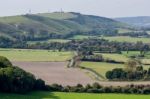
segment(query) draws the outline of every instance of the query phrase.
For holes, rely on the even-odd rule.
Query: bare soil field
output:
[[[150,81],[146,81],[132,82],[118,82],[102,81],[97,81],[93,79],[88,75],[85,73],[86,71],[81,70],[77,68],[67,68],[67,62],[11,62],[16,66],[18,66],[23,69],[33,74],[38,78],[45,80],[46,84],[51,84],[55,83],[59,84],[64,85],[64,86],[69,85],[73,86],[79,84],[85,85],[87,84],[91,84],[95,82],[99,82],[101,85],[106,86],[124,86],[133,84],[138,85],[142,84],[146,85],[150,84]]]
[[[55,83],[60,84],[65,86],[67,85],[71,85],[73,86],[79,84],[79,83],[85,85],[89,83],[94,83],[94,81],[87,75],[79,69],[75,68],[67,68],[66,65],[67,67],[67,62],[11,62],[16,66],[18,66],[23,69],[33,74],[38,78],[40,78],[46,81],[46,84],[51,84]]]

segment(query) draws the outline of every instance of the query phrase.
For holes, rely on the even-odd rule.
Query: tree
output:
[[[141,66],[141,62],[139,60],[133,59],[132,59],[128,60],[128,61],[125,65],[125,67],[128,72],[132,72],[136,71],[137,66]]]

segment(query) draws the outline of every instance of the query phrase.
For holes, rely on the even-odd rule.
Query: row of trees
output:
[[[69,42],[65,43],[54,42],[48,43],[38,43],[30,45],[27,45],[26,48],[30,48],[34,49],[38,48],[39,49],[47,49],[56,50],[54,49],[61,50],[70,50],[86,52],[87,51],[95,51],[111,53],[120,53],[122,51],[132,51],[136,50],[141,51],[141,53],[145,51],[145,52],[149,50],[150,50],[150,44],[145,44],[141,42],[134,43],[120,42],[111,42],[107,40],[101,39],[87,39],[85,40],[73,40]]]
[[[50,91],[63,92],[71,92],[86,93],[116,93],[131,94],[150,94],[150,85],[128,85],[124,87],[116,86],[118,87],[108,86],[102,86],[98,83],[95,83],[91,85],[89,84],[85,85],[87,86],[81,86],[83,85],[79,84],[76,86],[70,87],[72,86],[66,86],[64,87],[60,85],[56,84],[50,85],[52,86],[47,86],[46,90]]]

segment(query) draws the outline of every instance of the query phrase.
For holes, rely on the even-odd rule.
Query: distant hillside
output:
[[[115,20],[126,23],[131,25],[143,27],[150,27],[150,17],[148,16],[143,16],[141,17],[128,17],[120,18],[116,18]]]
[[[54,13],[49,13],[31,14],[17,16],[1,17],[0,18],[0,37],[9,39],[14,40],[25,40],[23,41],[42,39],[54,38],[58,38],[61,36],[66,36],[78,33],[85,33],[85,34],[89,32],[92,33],[93,33],[94,30],[97,33],[102,31],[103,30],[114,30],[117,28],[124,28],[128,26],[120,22],[116,21],[112,19],[97,16],[87,15],[83,15],[79,13],[72,13],[74,12],[66,13],[60,12],[56,12]]]

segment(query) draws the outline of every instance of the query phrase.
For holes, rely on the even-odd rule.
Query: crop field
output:
[[[133,39],[133,37],[123,36],[117,36],[113,37],[99,37],[110,41],[124,42],[128,42],[135,43],[139,41],[142,41],[144,43],[150,43],[150,39],[148,38],[138,38],[134,37]]]
[[[0,56],[4,56],[8,58],[9,60],[14,61],[65,61],[69,59],[73,56],[73,52],[60,52],[56,51],[44,50],[36,50],[20,49],[0,49]]]
[[[87,75],[79,69],[77,68],[67,68],[67,64],[69,63],[66,62],[13,62],[14,65],[19,67],[33,74],[38,78],[42,78],[47,84],[53,84],[55,83],[60,84],[65,86],[68,85],[73,85],[73,86],[78,84],[82,84],[85,85],[89,83],[91,84],[95,82],[93,79],[92,79]]]
[[[32,92],[30,93],[25,95],[11,94],[0,93],[0,95],[1,99],[149,99],[150,96],[148,95],[135,95],[119,94],[96,94],[80,93],[63,93],[57,92],[53,93],[49,92]]]

